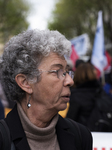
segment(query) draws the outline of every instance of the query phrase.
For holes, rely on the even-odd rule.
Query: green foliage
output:
[[[25,0],[0,0],[0,42],[1,42],[5,43],[10,37],[19,33],[22,31],[27,29],[28,27],[28,22],[26,21],[26,17],[28,13],[29,7],[29,6],[26,2]]]
[[[49,21],[48,24],[48,28],[51,29],[60,31],[63,34],[69,39],[70,39],[76,36],[80,35],[87,32],[90,38],[90,39],[92,43],[95,35],[96,26],[98,17],[98,11],[102,10],[103,14],[104,28],[104,32],[106,39],[107,40],[111,42],[112,42],[112,0],[102,0],[104,1],[98,0],[59,0],[57,4],[56,5],[55,9],[53,12],[53,17],[52,21]]]

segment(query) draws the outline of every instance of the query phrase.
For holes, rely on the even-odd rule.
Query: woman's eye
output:
[[[52,73],[57,73],[57,71],[52,71]]]
[[[53,70],[55,71],[51,71],[52,74],[57,74],[57,71]]]

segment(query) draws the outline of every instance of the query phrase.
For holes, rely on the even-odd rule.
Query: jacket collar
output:
[[[7,116],[5,120],[6,120],[7,124],[8,124],[11,135],[11,137],[18,150],[24,149],[26,150],[30,150],[29,144],[28,144],[26,136],[21,123],[17,110],[17,105],[15,105],[15,106],[12,110]],[[69,132],[69,128],[65,120],[59,115],[59,117],[56,127],[56,131],[57,137],[59,144],[61,150],[77,150],[75,146],[74,135]]]

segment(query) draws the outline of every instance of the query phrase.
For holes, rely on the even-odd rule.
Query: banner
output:
[[[93,142],[93,150],[112,150],[112,132],[92,132]]]

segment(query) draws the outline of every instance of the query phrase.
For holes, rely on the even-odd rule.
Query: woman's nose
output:
[[[69,87],[73,86],[74,82],[73,79],[68,75],[70,74],[66,74],[66,76],[64,82],[64,86],[69,86]]]

